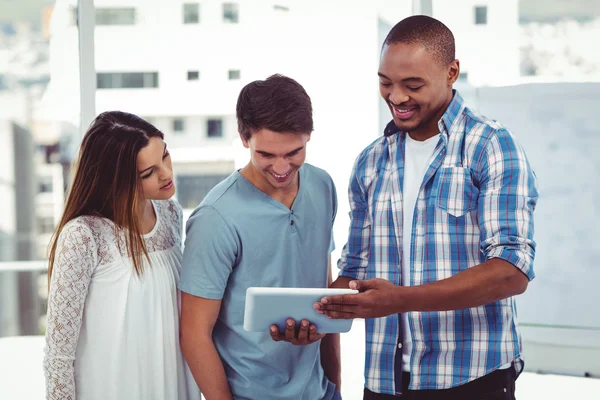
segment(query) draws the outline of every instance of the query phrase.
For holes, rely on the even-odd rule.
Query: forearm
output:
[[[336,385],[337,390],[341,392],[341,375],[340,334],[327,334],[321,341],[320,348],[321,358],[321,362],[325,375],[332,383]]]
[[[457,310],[481,306],[509,297],[523,293],[527,286],[528,281],[526,276],[515,267],[506,261],[498,259],[492,259],[466,270],[450,278],[427,284],[409,287],[398,287],[397,294],[397,303],[400,307],[399,312],[414,311],[440,311]]]
[[[220,358],[211,337],[205,337],[200,339],[190,340],[182,340],[181,346],[185,358],[196,382],[203,396],[207,400],[232,400],[232,395],[227,380],[224,368]]]

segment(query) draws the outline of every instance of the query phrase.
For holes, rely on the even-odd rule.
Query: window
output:
[[[38,216],[36,217],[37,221],[37,232],[41,234],[48,234],[53,233],[54,229],[55,229],[54,218],[51,216]]]
[[[183,24],[198,24],[200,21],[200,13],[199,9],[200,5],[196,3],[188,3],[183,5]]]
[[[462,72],[459,74],[458,81],[461,82],[466,82],[468,79],[468,72]]]
[[[228,23],[238,23],[239,21],[239,5],[236,3],[224,3],[223,6],[223,22]]]
[[[475,6],[474,10],[475,14],[475,24],[478,25],[486,25],[487,23],[487,6]]]
[[[97,8],[95,17],[96,19],[96,25],[135,25],[135,8]]]
[[[229,70],[228,73],[228,79],[231,80],[236,80],[240,79],[241,74],[240,70]]]
[[[50,176],[41,176],[39,177],[38,178],[38,192],[41,193],[52,193],[53,189],[53,184],[52,177]]]
[[[223,137],[223,128],[222,130],[223,123],[222,119],[209,119],[207,122],[207,136],[210,138],[214,138]]]
[[[176,133],[180,133],[184,131],[185,129],[185,121],[181,118],[176,118],[173,120],[172,127],[173,131]]]
[[[97,89],[130,88],[158,88],[158,72],[127,72],[125,73],[97,73]]]
[[[187,74],[187,80],[198,80],[199,78],[199,71],[188,71]]]
[[[185,208],[193,209],[200,203],[212,188],[223,180],[228,177],[228,173],[223,175],[180,175],[176,178],[177,182],[178,202]]]

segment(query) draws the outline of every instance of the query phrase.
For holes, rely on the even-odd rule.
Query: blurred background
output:
[[[361,150],[380,135],[391,115],[379,96],[377,74],[380,45],[393,24],[412,14],[428,14],[444,22],[454,33],[462,71],[456,87],[471,106],[508,127],[523,145],[540,180],[541,196],[536,213],[536,278],[518,299],[519,317],[524,342],[526,371],[516,384],[519,399],[560,399],[577,392],[577,399],[600,399],[600,295],[600,228],[597,223],[600,206],[600,131],[600,0],[241,0],[237,1],[121,0],[0,0],[0,400],[44,399],[42,363],[45,327],[47,246],[63,208],[71,168],[82,134],[97,113],[107,110],[124,110],[144,117],[165,133],[174,164],[178,199],[188,215],[214,185],[247,162],[248,155],[236,136],[235,104],[239,90],[248,82],[280,72],[293,78],[304,86],[313,100],[315,129],[306,161],[328,170],[337,185],[340,205],[335,228],[336,260],[346,239],[349,222],[346,191],[352,163]],[[356,320],[351,332],[343,336],[343,396],[350,400],[363,398],[364,324]]]

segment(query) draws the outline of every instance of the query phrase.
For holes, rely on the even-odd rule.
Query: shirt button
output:
[[[399,350],[400,349],[403,347],[402,343],[399,343],[398,346]]]
[[[291,220],[290,225],[294,225],[294,220]]]

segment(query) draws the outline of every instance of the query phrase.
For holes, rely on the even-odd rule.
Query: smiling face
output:
[[[295,191],[298,186],[298,171],[305,161],[306,155],[306,146],[310,138],[310,134],[286,133],[275,132],[268,129],[260,129],[252,134],[248,140],[242,139],[243,145],[251,151],[251,159],[249,164],[246,168],[251,182],[258,188],[265,193],[272,196],[280,192]]]
[[[424,140],[439,133],[437,124],[452,99],[452,85],[456,80],[460,71],[458,60],[454,60],[450,65],[444,66],[435,54],[426,50],[423,46],[418,43],[410,44],[397,43],[384,46],[382,51],[379,70],[380,92],[389,107],[396,126],[402,131],[409,132],[415,140]]]
[[[165,142],[160,137],[152,137],[149,141],[148,145],[140,150],[137,157],[137,168],[140,179],[143,198],[147,200],[166,200],[173,196],[175,192],[175,185],[173,181],[173,171],[171,158]]]

